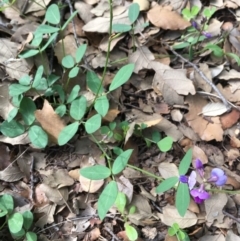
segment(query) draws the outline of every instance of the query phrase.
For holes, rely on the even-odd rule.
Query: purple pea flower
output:
[[[202,31],[202,35],[203,35],[207,38],[212,38],[212,34],[208,32]]]
[[[209,193],[205,191],[204,186],[202,183],[199,189],[194,189],[190,191],[190,193],[194,199],[195,202],[199,204],[200,204],[205,200],[210,198],[210,194]]]
[[[191,25],[192,23],[192,25],[195,29],[199,29],[198,26],[197,22],[196,21],[192,21]]]
[[[180,175],[179,180],[180,182],[184,183],[188,183],[188,177],[185,175]]]
[[[213,168],[211,172],[211,176],[208,180],[208,182],[213,182],[218,186],[222,186],[226,183],[227,179],[227,177],[222,169],[218,168],[214,168],[214,170]]]
[[[196,159],[195,162],[195,167],[202,179],[203,177],[204,179],[204,168],[202,163],[200,159]]]
[[[194,171],[192,171],[188,179],[188,185],[190,190],[192,190],[196,183],[196,172]]]

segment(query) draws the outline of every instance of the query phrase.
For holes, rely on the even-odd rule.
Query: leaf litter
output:
[[[104,87],[108,89],[117,71],[125,62],[115,63],[120,59],[134,64],[134,74],[118,93],[112,92],[110,97],[110,107],[104,119],[104,125],[114,122],[131,121],[130,127],[127,131],[123,143],[126,149],[133,141],[136,157],[131,159],[131,163],[165,179],[174,176],[178,176],[178,166],[184,151],[193,148],[193,161],[199,157],[209,173],[213,167],[221,167],[228,176],[227,189],[236,191],[240,189],[239,142],[239,65],[239,28],[233,24],[237,21],[232,11],[238,12],[240,5],[237,1],[217,1],[206,4],[202,1],[193,1],[200,8],[200,14],[190,21],[181,14],[185,7],[191,9],[194,5],[189,1],[167,1],[152,2],[147,0],[133,0],[139,4],[141,12],[133,32],[115,37],[110,48],[109,74],[104,78]],[[2,193],[12,193],[19,209],[25,206],[25,199],[36,216],[35,226],[40,228],[40,240],[111,240],[113,234],[123,240],[129,240],[122,229],[122,223],[116,218],[118,214],[115,207],[110,208],[108,220],[100,221],[96,213],[96,201],[99,197],[100,190],[108,183],[102,179],[92,181],[80,175],[79,170],[87,166],[98,164],[106,166],[106,161],[95,140],[101,140],[110,150],[117,146],[116,140],[107,138],[96,132],[91,138],[85,137],[83,130],[74,136],[70,144],[61,148],[55,145],[61,131],[71,120],[61,118],[45,98],[43,103],[39,103],[35,115],[37,123],[47,132],[50,141],[44,150],[37,150],[31,145],[27,133],[13,138],[0,135],[1,153],[0,188]],[[191,240],[237,240],[240,233],[238,217],[239,194],[215,193],[202,204],[198,205],[192,200],[185,216],[181,218],[174,205],[174,195],[172,191],[156,195],[156,183],[154,179],[127,167],[121,176],[117,177],[118,188],[127,196],[129,204],[136,206],[137,212],[128,216],[131,223],[135,225],[141,234],[139,239],[173,240],[167,234],[167,228],[177,222],[180,228],[185,229]],[[21,4],[14,3],[14,8],[5,8],[1,14],[5,17],[0,21],[1,42],[0,58],[1,82],[0,89],[0,114],[2,122],[8,118],[9,113],[14,107],[8,92],[9,84],[20,80],[25,74],[34,75],[42,57],[49,64],[47,56],[43,55],[27,59],[17,58],[17,54],[28,46],[28,40],[45,14],[42,5],[49,6],[54,1],[42,1],[37,4],[27,4],[25,11]],[[102,75],[101,67],[105,66],[110,16],[108,0],[76,1],[72,7],[79,13],[74,19],[75,25],[70,23],[62,35],[53,45],[53,54],[56,58],[52,67],[59,72],[59,64],[67,53],[74,57],[77,47],[74,36],[76,32],[79,42],[88,44],[84,67],[89,70],[88,62],[98,76]],[[113,2],[113,24],[132,25],[127,15],[132,1],[119,1]],[[150,132],[157,132],[172,138],[174,142],[172,150],[162,154],[158,148],[146,143]],[[201,23],[201,17],[206,8],[217,8],[208,23],[208,29],[198,33],[198,44],[194,43],[197,37],[186,29],[192,25]],[[81,84],[81,93],[86,97],[88,105],[95,99],[93,93],[87,86],[84,74],[79,73],[74,82],[69,84],[67,94],[75,83]],[[197,66],[201,74],[167,48],[164,41],[184,55],[188,55],[190,62]],[[146,125],[146,142],[140,141],[134,132],[136,126]],[[221,97],[205,79],[203,75],[207,77],[234,108],[230,111]],[[41,93],[33,94],[29,91],[28,96],[36,102],[41,98]],[[218,54],[219,49],[212,47],[221,38],[220,46],[226,55]],[[63,73],[62,83],[67,83],[68,73]],[[5,27],[7,23],[11,25],[11,31]],[[122,134],[121,130],[116,130],[118,135]],[[88,119],[95,113],[89,113]],[[56,225],[59,229],[55,231]]]

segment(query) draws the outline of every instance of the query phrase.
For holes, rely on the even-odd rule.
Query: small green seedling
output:
[[[181,229],[180,228],[178,224],[176,223],[175,223],[170,227],[168,229],[168,235],[171,236],[176,236],[178,240],[179,241],[190,241],[189,237],[185,231]]]
[[[33,215],[31,211],[26,211],[23,213],[18,212],[14,212],[14,204],[12,196],[8,194],[3,194],[5,195],[0,196],[0,217],[5,217],[5,222],[8,226],[8,228],[11,234],[14,239],[17,239],[25,237],[25,241],[37,241],[37,236],[35,232],[29,231],[32,225],[33,221]]]

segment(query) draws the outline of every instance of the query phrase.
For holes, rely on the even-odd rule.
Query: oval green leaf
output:
[[[131,4],[128,11],[128,15],[129,19],[131,22],[132,23],[134,23],[137,19],[139,15],[140,11],[140,7],[138,3],[134,3],[132,4]]]
[[[29,230],[33,222],[33,213],[30,211],[28,210],[26,211],[22,214],[24,219],[24,221],[23,225],[25,229],[25,230]]]
[[[70,71],[68,76],[70,77],[68,78],[74,78],[78,75],[80,68],[79,67],[75,67],[70,70],[72,71]]]
[[[138,234],[135,228],[127,223],[126,222],[124,226],[125,228],[126,234],[129,240],[132,241],[136,241],[138,238]]]
[[[7,136],[12,138],[20,135],[24,133],[25,129],[23,125],[20,123],[14,120],[10,121],[11,122],[4,121],[1,126],[1,131],[3,135]]]
[[[181,161],[179,167],[179,175],[185,175],[187,172],[190,166],[192,159],[192,149],[189,149],[186,153],[182,160]]]
[[[30,126],[35,120],[35,116],[34,112],[36,111],[36,106],[32,99],[31,99],[27,97],[23,97],[23,98],[20,104],[19,112],[20,112],[25,123],[25,124]]]
[[[37,241],[37,237],[36,233],[32,232],[27,232],[26,235],[27,241]]]
[[[61,146],[66,144],[76,133],[78,129],[79,123],[77,122],[75,122],[65,127],[60,133],[58,139],[58,144]]]
[[[127,201],[126,196],[124,193],[120,192],[118,192],[117,198],[115,202],[115,204],[119,212],[123,214],[124,212]]]
[[[15,107],[8,113],[7,121],[9,122],[15,118],[17,114],[19,109]]]
[[[18,55],[19,57],[25,59],[23,58],[27,58],[37,55],[39,52],[39,50],[33,49],[29,49],[31,50],[28,50],[21,52],[22,53]]]
[[[72,90],[68,97],[67,102],[67,103],[71,103],[74,99],[76,99],[78,95],[80,90],[80,86],[79,85],[75,85]]]
[[[75,63],[74,60],[74,58],[70,55],[66,55],[68,56],[63,57],[62,62],[62,66],[66,68],[73,68]]]
[[[175,186],[179,179],[178,177],[174,176],[175,177],[171,177],[166,179],[159,184],[156,189],[156,193],[162,193],[170,189]]]
[[[80,174],[86,178],[90,179],[91,180],[101,180],[106,178],[110,176],[111,172],[109,168],[105,166],[101,165],[96,165],[94,166],[82,168],[80,171]]]
[[[121,153],[115,160],[112,167],[112,173],[115,175],[119,173],[125,168],[130,157],[133,151],[133,149],[128,149],[130,150],[127,150]]]
[[[8,219],[8,225],[10,232],[14,234],[19,232],[22,229],[23,225],[23,217],[21,213],[15,213],[11,215],[10,216]]]
[[[113,24],[112,27],[112,31],[118,33],[122,33],[130,31],[132,29],[131,25],[116,23],[117,24]]]
[[[182,183],[180,182],[177,190],[176,199],[176,207],[178,211],[179,214],[183,217],[185,215],[190,203],[190,199],[189,188],[187,184],[186,183]]]
[[[17,96],[28,91],[31,87],[29,86],[25,86],[18,84],[11,84],[9,87],[9,95],[13,97],[13,96]]]
[[[116,89],[127,82],[131,76],[133,72],[134,68],[134,64],[131,63],[131,64],[126,65],[121,68],[117,73],[114,78],[111,84],[110,85],[109,90],[112,91]]]
[[[172,137],[167,136],[167,137],[164,138],[160,140],[157,144],[159,148],[162,152],[166,152],[170,150],[172,147],[173,141]]]
[[[107,213],[111,207],[114,203],[117,197],[118,193],[118,189],[117,184],[115,181],[112,181],[108,183],[108,184],[104,189],[100,195],[97,206],[99,216],[102,221],[105,217]]]
[[[85,53],[87,48],[87,44],[81,44],[83,45],[79,46],[76,52],[75,58],[77,63],[79,63],[82,59]]]
[[[85,129],[88,134],[91,134],[98,130],[101,126],[101,115],[97,114],[95,115],[90,118],[89,118],[85,124]]]
[[[108,113],[109,107],[109,102],[106,95],[105,95],[98,97],[95,102],[94,107],[97,112],[103,117]]]
[[[90,90],[95,94],[102,94],[103,92],[103,86],[101,85],[101,81],[99,77],[93,72],[92,71],[88,71],[87,74],[86,79],[87,77],[87,84]]]
[[[25,75],[19,79],[19,84],[27,86],[28,85],[30,85],[31,81],[31,79],[29,75]]]
[[[81,120],[82,118],[85,114],[87,107],[87,98],[86,100],[85,96],[82,96],[77,99],[73,101],[72,101],[70,109],[70,115],[73,119],[77,120]]]
[[[35,147],[40,148],[45,148],[47,146],[48,142],[48,137],[47,133],[39,126],[35,125],[33,126],[31,126],[28,132],[28,135],[30,140]]]
[[[1,196],[0,199],[0,203],[4,208],[5,209],[6,209],[8,213],[11,213],[13,211],[14,207],[14,203],[13,198],[12,196],[8,194],[5,194]]]
[[[63,117],[66,113],[67,110],[66,105],[62,105],[58,106],[55,110],[55,113],[59,115],[61,117]]]
[[[48,34],[55,33],[59,31],[60,30],[59,28],[48,25],[40,25],[36,30],[37,33]]]
[[[55,4],[51,4],[48,8],[45,15],[46,20],[50,23],[55,25],[59,24],[60,20],[60,14],[59,7]]]

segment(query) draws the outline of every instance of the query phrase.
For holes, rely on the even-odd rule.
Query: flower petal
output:
[[[203,167],[203,165],[200,159],[196,159],[195,162],[195,168],[198,169],[202,169]]]
[[[222,186],[226,184],[227,178],[227,177],[228,176],[224,175],[220,177],[219,178],[216,182],[215,184],[218,186]]]
[[[189,189],[192,190],[196,183],[196,172],[194,171],[192,171],[188,179],[188,181]]]
[[[211,175],[212,176],[217,176],[218,178],[224,175],[224,171],[222,169],[218,168],[214,168],[213,170],[212,168]]]

